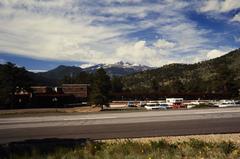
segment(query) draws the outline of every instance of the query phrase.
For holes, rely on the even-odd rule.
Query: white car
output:
[[[148,110],[152,110],[163,109],[167,109],[168,108],[168,104],[166,103],[151,103],[153,104],[148,104],[144,107]]]
[[[221,100],[219,104],[216,105],[219,107],[233,107],[240,106],[240,104],[237,102],[233,100],[222,100],[222,102]]]

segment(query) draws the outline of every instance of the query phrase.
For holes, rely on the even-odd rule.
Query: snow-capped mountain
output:
[[[59,80],[63,79],[66,76],[70,76],[74,77],[78,75],[80,73],[84,71],[91,73],[95,72],[98,69],[102,67],[103,68],[104,68],[107,73],[111,76],[122,76],[131,74],[147,70],[152,69],[154,68],[142,65],[132,64],[127,62],[123,62],[121,61],[114,64],[95,64],[97,65],[89,64],[84,64],[79,67],[73,66],[67,66],[61,65],[56,68],[45,72],[42,72],[36,73],[42,77],[50,79]]]
[[[127,62],[119,61],[121,62],[119,62],[112,64],[99,64],[84,68],[83,70],[87,72],[94,72],[98,69],[102,67],[103,68],[104,68],[109,75],[113,76],[113,75],[117,76],[121,76],[130,74],[139,72],[144,71],[151,69],[153,69],[153,67],[146,66],[144,65],[134,64]]]

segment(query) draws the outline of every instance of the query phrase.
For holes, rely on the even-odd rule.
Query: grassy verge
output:
[[[50,115],[55,114],[53,115],[60,114],[64,114],[81,113],[93,113],[100,112],[101,110],[101,109],[97,107],[83,106],[81,107],[63,108],[41,108],[23,109],[18,109],[0,110],[0,118],[2,117],[6,117],[23,116],[31,116],[40,115],[38,116],[45,115]]]
[[[14,143],[5,145],[1,145],[0,150],[0,159],[24,159],[28,158],[37,159],[104,159],[124,159],[122,158],[131,159],[139,159],[180,158],[214,158],[223,159],[228,158],[232,159],[240,157],[240,144],[230,141],[212,142],[208,142],[197,139],[191,138],[186,141],[180,141],[170,142],[164,139],[152,141],[150,140],[147,142],[143,142],[131,140],[114,140],[110,142],[99,141],[81,140],[62,140],[58,141],[52,140],[46,140],[39,142],[30,142]]]
[[[194,107],[192,108],[215,108],[217,107],[212,104],[200,104],[198,105],[197,105]]]

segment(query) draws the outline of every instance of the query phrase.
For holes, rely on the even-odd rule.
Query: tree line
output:
[[[75,77],[67,76],[66,75],[62,81],[62,83],[76,84],[83,84],[85,83],[90,84],[90,92],[89,101],[92,105],[101,106],[105,105],[107,106],[109,105],[109,101],[111,98],[111,94],[114,93],[118,93],[122,92],[123,86],[123,84],[120,78],[121,77],[114,76],[111,78],[102,67],[95,71],[97,72],[92,73],[82,72],[77,76]]]
[[[108,106],[111,94],[114,92],[122,92],[123,85],[119,77],[114,77],[110,78],[110,77],[103,68],[99,68],[95,73],[90,73],[82,72],[77,75],[79,76],[73,77],[69,76],[65,76],[61,83],[76,84],[90,84],[90,88],[89,101],[92,105],[100,106],[104,105]],[[36,74],[28,72],[24,67],[19,67],[12,63],[9,62],[5,64],[0,64],[0,107],[4,106],[6,108],[10,108],[14,106],[14,98],[16,92],[25,91],[31,92],[31,86],[35,85],[39,85],[41,82],[38,81]]]
[[[0,64],[0,105],[7,105],[11,106],[14,104],[13,101],[15,92],[18,92],[22,90],[22,89],[26,90],[30,90],[31,83],[32,85],[33,83],[33,79],[29,76],[29,72],[25,70],[25,68],[18,67],[14,64],[7,62],[9,63],[4,64]]]

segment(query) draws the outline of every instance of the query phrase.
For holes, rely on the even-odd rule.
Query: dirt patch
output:
[[[27,109],[23,109],[5,110],[0,110],[0,117],[13,116],[31,115],[31,114],[35,115],[36,114],[48,114],[65,113],[77,113],[96,112],[100,112],[101,110],[101,108],[97,107],[85,106],[83,107],[65,108],[45,108]]]
[[[101,110],[101,108],[99,107],[95,107],[88,106],[84,107],[78,107],[67,109],[64,111],[68,113],[79,112],[100,112]]]

